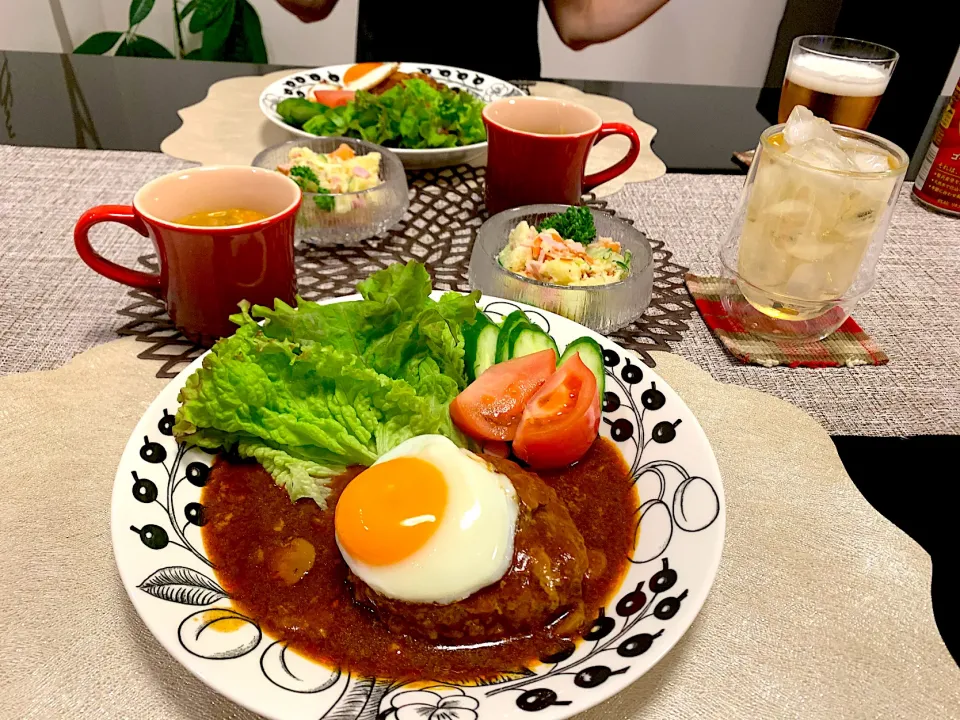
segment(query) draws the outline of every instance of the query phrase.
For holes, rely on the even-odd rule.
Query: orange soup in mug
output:
[[[276,298],[292,304],[295,300],[294,233],[297,212],[301,202],[301,190],[292,180],[275,171],[251,167],[211,166],[172,173],[147,183],[135,194],[132,205],[108,205],[92,208],[79,219],[74,232],[75,245],[82,259],[97,272],[120,283],[156,292],[165,300],[171,320],[186,337],[207,346],[236,330],[228,316],[238,311],[239,301],[272,306]],[[160,261],[160,273],[153,274],[127,268],[106,259],[92,248],[88,235],[94,225],[106,222],[120,222],[153,241]]]

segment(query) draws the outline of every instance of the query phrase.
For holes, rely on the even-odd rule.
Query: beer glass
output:
[[[809,35],[797,37],[793,42],[787,66],[779,104],[778,122],[784,123],[795,106],[804,105],[816,115],[836,124],[861,129],[867,128],[875,112],[899,57],[897,52],[881,45],[854,39],[831,36]]]
[[[892,143],[864,131],[833,125],[836,145],[818,139],[796,146],[788,146],[783,124],[764,131],[742,193],[740,205],[720,250],[721,276],[740,291],[723,296],[721,302],[735,329],[789,344],[803,344],[825,338],[839,328],[872,285],[888,222],[910,159],[903,150]]]

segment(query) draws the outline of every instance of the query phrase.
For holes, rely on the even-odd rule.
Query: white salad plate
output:
[[[292,97],[305,98],[309,90],[318,83],[324,81],[339,84],[344,74],[353,64],[320,67],[295,73],[274,82],[263,91],[259,99],[259,106],[262,112],[271,122],[293,134],[302,137],[313,138],[317,136],[288,125],[276,111],[276,107],[282,100]],[[407,73],[420,72],[431,76],[440,83],[456,89],[465,90],[478,97],[486,104],[502,97],[525,95],[524,91],[515,85],[495,77],[474,71],[448,66],[423,63],[405,63],[399,63],[399,71]],[[391,148],[407,169],[422,169],[443,167],[464,164],[484,164],[487,142],[451,148],[419,149]]]
[[[430,718],[449,720],[528,719],[559,720],[585,710],[614,695],[648,671],[678,642],[698,614],[714,581],[722,551],[725,529],[725,500],[718,466],[705,434],[690,409],[656,373],[613,342],[565,318],[517,303],[484,296],[479,305],[494,320],[519,307],[553,336],[560,348],[587,334],[601,343],[607,377],[600,434],[614,441],[631,470],[639,491],[638,538],[623,582],[574,650],[521,672],[505,673],[491,684],[469,686],[424,682],[409,685],[391,678],[369,678],[312,662],[267,635],[254,619],[239,614],[218,581],[203,546],[200,527],[204,520],[200,494],[214,456],[178,444],[171,433],[181,387],[203,359],[198,359],[165,387],[138,423],[120,459],[112,497],[112,544],[123,585],[146,626],[174,658],[217,692],[250,709],[275,720],[360,720]],[[229,619],[230,632],[217,632],[216,623]]]

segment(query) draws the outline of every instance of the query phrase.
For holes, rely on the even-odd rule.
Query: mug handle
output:
[[[630,142],[630,148],[625,157],[610,167],[584,177],[582,183],[584,191],[590,191],[595,187],[611,180],[629,169],[638,157],[641,149],[640,139],[635,129],[631,126],[624,123],[603,123],[595,139],[594,144],[609,136],[616,135],[625,135]]]
[[[102,205],[90,209],[81,216],[74,229],[75,247],[82,260],[94,271],[114,281],[137,288],[148,290],[161,290],[160,275],[143,272],[125,267],[105,258],[92,248],[88,235],[89,231],[96,224],[107,222],[117,222],[131,228],[143,236],[148,238],[148,231],[142,220],[135,214],[132,205]]]

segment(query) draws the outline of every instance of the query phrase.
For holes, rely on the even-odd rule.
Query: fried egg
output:
[[[518,509],[517,494],[510,480],[472,452],[458,448],[450,439],[439,435],[424,435],[407,440],[383,456],[349,483],[340,496],[335,513],[336,542],[347,565],[355,575],[380,594],[408,602],[447,604],[462,600],[478,590],[499,581],[512,564]]]
[[[356,64],[347,69],[343,76],[342,81],[344,89],[354,91],[367,90],[374,87],[390,77],[398,69],[399,64],[394,62],[390,63],[368,62]]]

